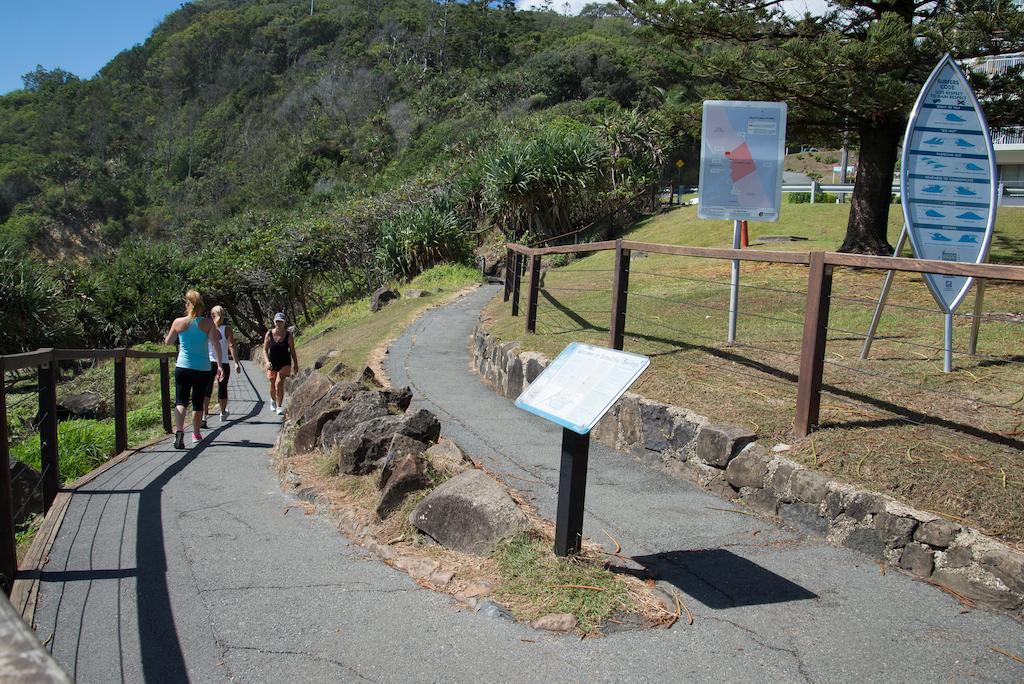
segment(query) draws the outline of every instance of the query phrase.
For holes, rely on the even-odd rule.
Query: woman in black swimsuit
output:
[[[284,388],[285,379],[293,373],[299,372],[299,365],[293,337],[286,327],[284,313],[277,313],[274,318],[273,327],[265,336],[263,344],[267,376],[270,383],[270,393],[271,397],[270,410],[275,412],[279,415],[283,414]]]

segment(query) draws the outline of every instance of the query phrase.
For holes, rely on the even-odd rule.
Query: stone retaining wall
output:
[[[937,584],[974,603],[1008,612],[1018,619],[1024,619],[1024,556],[994,539],[936,515],[914,509],[884,495],[845,484],[768,451],[748,429],[718,424],[686,409],[653,401],[627,392],[593,429],[591,436],[602,443],[681,476],[724,498],[740,501],[755,512],[777,518],[794,527],[868,555],[933,584]],[[542,353],[522,351],[518,342],[500,342],[478,325],[474,332],[471,346],[473,367],[499,394],[514,400],[539,374],[549,361]]]

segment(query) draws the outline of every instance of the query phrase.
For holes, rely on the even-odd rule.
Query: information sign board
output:
[[[698,217],[706,219],[765,221],[778,221],[781,202],[781,189],[785,144],[787,105],[779,102],[705,101],[703,107]]]
[[[901,201],[911,243],[917,258],[962,262],[982,263],[987,257],[995,221],[997,198],[995,156],[987,123],[979,102],[960,68],[950,55],[946,55],[934,69],[921,91],[909,121],[903,150]],[[957,276],[925,274],[925,279],[936,300],[946,313],[954,311],[966,295],[973,279]]]
[[[599,420],[649,365],[650,361],[646,356],[574,342],[566,347],[516,400],[516,406],[580,434],[587,434]]]

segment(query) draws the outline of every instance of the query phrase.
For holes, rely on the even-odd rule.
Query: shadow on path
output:
[[[210,432],[199,447],[191,449],[146,485],[139,496],[136,536],[136,560],[139,570],[136,586],[137,590],[136,603],[138,611],[141,662],[145,681],[188,681],[188,676],[172,610],[167,579],[167,562],[161,503],[163,487],[213,444],[216,437],[234,422],[222,425]],[[256,400],[248,413],[239,418],[243,421],[261,414],[263,403],[247,371],[243,368],[242,372],[256,395]],[[254,443],[245,446],[262,446]]]
[[[771,604],[814,599],[817,595],[801,586],[749,560],[724,549],[698,549],[674,551],[633,557],[634,561],[642,566],[644,570],[615,569],[618,571],[667,582],[711,609],[720,609]]]

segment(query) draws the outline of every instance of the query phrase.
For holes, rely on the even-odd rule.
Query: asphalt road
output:
[[[666,579],[682,591],[696,621],[664,631],[630,631],[588,640],[537,633],[514,623],[469,612],[445,596],[426,590],[347,541],[327,520],[308,515],[281,491],[267,454],[279,428],[279,418],[265,410],[266,388],[255,367],[246,363],[246,374],[232,374],[234,421],[211,429],[206,446],[185,452],[172,450],[169,439],[123,462],[75,494],[42,574],[36,632],[67,672],[80,682],[335,681],[745,681],[1021,680],[1024,669],[989,646],[1024,654],[1021,625],[981,610],[966,613],[947,595],[892,572],[882,577],[873,561],[748,516],[725,512],[724,502],[597,445],[592,448],[586,532],[599,539],[606,528],[624,542],[624,550],[667,568]],[[494,395],[468,369],[467,343],[479,309],[496,290],[485,287],[447,307],[429,311],[395,344],[387,366],[395,383],[412,383],[422,404],[438,413],[449,435],[536,500],[546,516],[553,512],[559,432]]]

